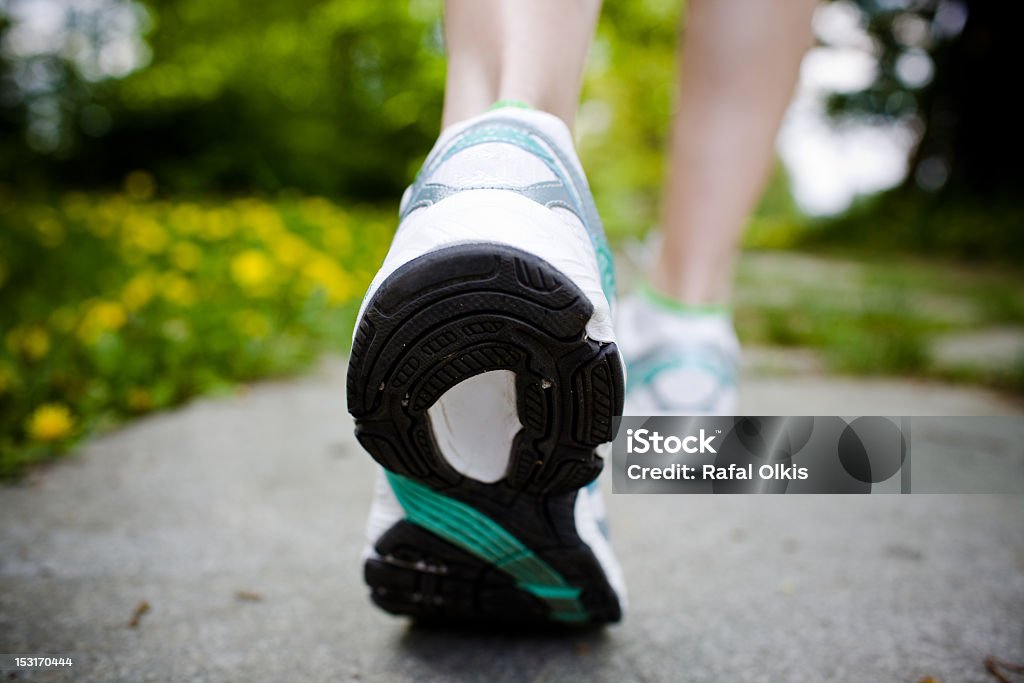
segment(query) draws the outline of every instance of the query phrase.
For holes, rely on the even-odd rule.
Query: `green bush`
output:
[[[145,200],[152,187],[152,178],[138,174],[129,179],[128,194],[98,197],[71,193],[54,204],[3,202],[0,208],[0,330],[0,477],[14,475],[26,464],[61,451],[106,420],[151,411],[240,381],[302,369],[326,349],[346,347],[355,307],[383,255],[394,225],[392,217],[373,210],[349,211],[318,197],[273,202],[249,198],[219,203]]]

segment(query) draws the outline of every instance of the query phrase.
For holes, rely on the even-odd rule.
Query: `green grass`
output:
[[[942,366],[932,358],[931,345],[941,335],[1000,327],[1024,326],[1024,275],[1008,267],[967,265],[950,261],[903,256],[873,257],[817,253],[751,252],[742,259],[737,284],[736,322],[741,338],[748,343],[819,349],[830,371],[862,375],[892,375],[934,377],[952,381],[985,384],[1018,392],[1024,391],[1024,361],[1004,367]]]

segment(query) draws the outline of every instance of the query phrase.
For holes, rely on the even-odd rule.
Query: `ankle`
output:
[[[644,281],[638,289],[638,297],[653,308],[663,312],[679,316],[718,316],[731,317],[732,309],[727,297],[717,297],[693,296],[692,290],[663,288],[651,281]]]

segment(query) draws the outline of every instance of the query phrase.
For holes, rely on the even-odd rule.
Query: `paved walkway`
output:
[[[626,622],[603,632],[563,637],[424,631],[372,609],[364,595],[358,558],[373,468],[351,437],[352,425],[344,411],[342,362],[335,359],[301,380],[262,384],[234,397],[203,401],[140,421],[89,443],[74,457],[17,486],[0,489],[0,652],[76,653],[74,672],[19,673],[13,680],[140,681],[615,681],[814,682],[829,681],[992,681],[981,664],[987,654],[1024,662],[1024,498],[1017,496],[848,496],[734,497],[610,496],[614,537],[633,591]],[[985,391],[894,381],[834,380],[810,375],[749,378],[743,406],[751,414],[1020,414],[1020,405]]]

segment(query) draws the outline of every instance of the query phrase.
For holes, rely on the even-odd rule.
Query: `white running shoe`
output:
[[[618,314],[619,345],[627,363],[628,384],[624,415],[671,415],[690,416],[713,415],[735,415],[738,408],[737,380],[739,356],[739,346],[730,315],[725,312],[691,312],[676,310],[649,293],[624,298]]]
[[[365,296],[357,321],[348,374],[348,405],[360,443],[383,467],[369,521],[365,575],[374,602],[389,612],[431,620],[512,623],[559,622],[593,624],[619,621],[625,600],[621,572],[608,542],[595,480],[604,464],[594,449],[612,439],[613,417],[621,412],[625,379],[610,320],[614,289],[611,256],[567,127],[556,117],[532,110],[502,108],[445,129],[402,202],[400,225],[386,259]]]

